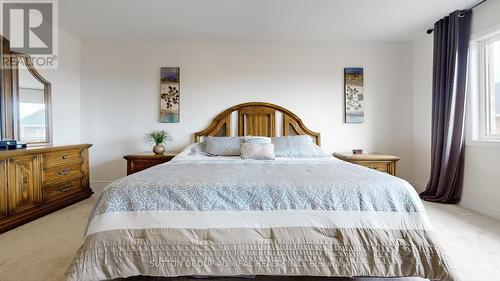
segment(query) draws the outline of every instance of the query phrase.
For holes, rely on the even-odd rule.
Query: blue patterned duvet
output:
[[[90,217],[84,243],[68,272],[68,280],[84,280],[107,279],[137,275],[166,276],[193,275],[233,275],[248,274],[279,275],[421,277],[439,280],[453,280],[448,264],[433,239],[425,212],[417,194],[407,182],[395,177],[328,157],[312,159],[280,159],[273,161],[242,160],[227,158],[191,157],[185,153],[172,161],[118,180],[109,185],[98,199]]]

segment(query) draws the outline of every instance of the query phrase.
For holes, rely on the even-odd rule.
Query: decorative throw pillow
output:
[[[272,138],[260,136],[246,136],[245,139],[245,143],[260,144],[267,144],[272,142],[271,139]]]
[[[210,136],[205,138],[204,143],[205,141],[205,152],[209,153],[216,156],[237,156],[241,154],[241,150],[240,149],[241,145],[244,141],[244,137],[212,137]]]
[[[215,156],[207,152],[206,151],[206,143],[204,142],[199,142],[201,143],[196,143],[192,145],[192,146],[189,150],[188,155],[198,155],[211,156]]]
[[[305,158],[310,157],[326,157],[327,155],[322,151],[320,147],[315,144],[310,136],[306,135],[298,135],[296,136],[288,136],[276,137],[272,138],[272,142],[274,143],[275,147],[275,157],[303,157]]]
[[[243,143],[241,146],[241,153],[240,157],[243,159],[266,160],[274,160],[275,158],[274,149],[274,145],[271,143],[259,144],[260,143],[253,144],[255,143]]]

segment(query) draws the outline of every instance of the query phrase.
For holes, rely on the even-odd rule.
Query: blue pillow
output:
[[[275,137],[271,139],[274,144],[275,154],[276,157],[301,157],[305,158],[312,157],[325,157],[329,156],[322,151],[320,147],[315,144],[310,136],[306,135],[299,135],[295,136],[289,136]]]
[[[241,153],[241,148],[240,150],[241,145],[244,141],[244,137],[213,137],[209,136],[204,139],[205,145],[205,152],[209,153],[216,156],[239,156]]]

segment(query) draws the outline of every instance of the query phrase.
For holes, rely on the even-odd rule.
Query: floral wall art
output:
[[[160,103],[160,123],[178,123],[180,115],[180,67],[161,67]]]
[[[344,91],[345,99],[345,123],[364,123],[364,99],[363,72],[363,68],[344,68],[344,83],[345,87]]]

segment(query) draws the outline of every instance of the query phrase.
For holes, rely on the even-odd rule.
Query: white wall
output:
[[[413,173],[412,127],[411,48],[410,43],[328,43],[292,44],[183,43],[185,44],[83,41],[82,53],[81,140],[95,144],[91,151],[91,175],[94,185],[110,181],[125,175],[126,168],[122,155],[151,149],[144,142],[144,134],[151,129],[162,128],[170,130],[174,135],[175,140],[167,149],[180,150],[191,142],[193,132],[204,129],[215,115],[235,104],[251,101],[263,101],[275,103],[291,110],[301,117],[308,127],[322,133],[322,147],[329,152],[347,150],[358,147],[376,151],[396,154],[402,157],[398,167],[401,176],[411,180]],[[344,124],[342,100],[343,68],[348,66],[364,67],[366,96],[365,123],[358,125]],[[159,71],[161,66],[181,66],[181,122],[177,124],[158,124],[159,92]]]
[[[53,134],[53,141],[55,145],[80,143],[80,98],[81,40],[59,28],[58,64],[58,68],[54,70],[39,70],[40,74],[50,82],[52,86],[52,112]]]
[[[431,109],[432,73],[432,37],[423,35],[412,42],[413,52],[413,110],[414,156],[414,184],[419,189],[424,188],[429,178],[430,164]],[[500,218],[500,177],[498,159],[500,159],[500,146],[479,146],[468,143],[466,147],[464,185],[462,200],[460,204],[471,209],[496,217]],[[478,33],[496,26],[500,28],[500,1],[489,1],[474,10],[472,25],[472,33]]]
[[[428,35],[423,32],[412,44],[413,72],[413,142],[413,162],[414,166],[413,177],[413,186],[419,191],[425,190],[430,174],[431,150],[431,128],[432,88],[432,62],[433,44],[432,35]]]

